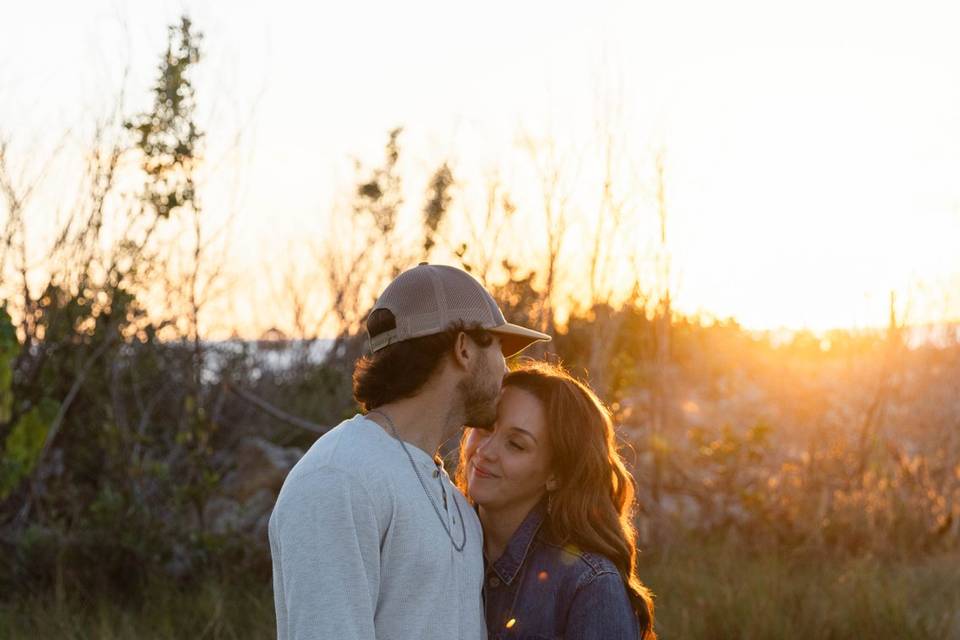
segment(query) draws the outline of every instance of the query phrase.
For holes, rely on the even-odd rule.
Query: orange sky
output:
[[[230,317],[253,333],[263,324],[261,266],[280,264],[303,239],[322,236],[332,204],[350,183],[352,155],[375,163],[389,128],[403,124],[410,216],[415,215],[430,169],[449,158],[461,182],[455,216],[481,210],[484,180],[496,170],[513,193],[526,220],[510,256],[536,255],[543,241],[536,233],[541,208],[520,134],[553,140],[566,171],[572,226],[563,285],[578,290],[602,182],[603,148],[598,142],[598,121],[612,128],[616,142],[616,186],[630,222],[609,244],[617,265],[649,264],[657,242],[652,160],[657,149],[665,152],[672,282],[678,309],[736,317],[750,328],[861,327],[886,323],[889,292],[893,289],[914,323],[960,317],[960,42],[954,34],[960,11],[955,3],[773,2],[706,2],[493,3],[468,7],[439,2],[272,4],[199,2],[121,3],[107,2],[39,2],[7,7],[0,34],[0,127],[21,157],[33,158],[63,140],[61,132],[72,128],[36,213],[39,229],[67,188],[92,113],[102,112],[129,60],[128,109],[143,108],[167,25],[185,8],[206,35],[207,58],[197,80],[211,151],[203,199],[214,227],[228,210],[234,212],[232,266],[245,284],[231,293]]]

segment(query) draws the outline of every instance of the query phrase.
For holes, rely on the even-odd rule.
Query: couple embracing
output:
[[[399,275],[382,293],[366,322],[371,352],[357,362],[353,378],[353,397],[365,412],[345,421],[320,438],[290,472],[279,495],[269,526],[279,640],[434,640],[500,638],[653,639],[653,600],[635,572],[636,545],[631,516],[635,484],[618,454],[610,415],[593,392],[557,366],[532,362],[508,372],[505,359],[548,335],[507,323],[492,296],[467,272],[448,266],[422,264]],[[443,443],[460,434],[460,459],[454,480],[449,477],[437,453]]]

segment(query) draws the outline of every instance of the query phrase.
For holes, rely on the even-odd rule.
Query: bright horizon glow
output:
[[[567,248],[572,258],[583,254],[596,207],[600,170],[594,123],[602,115],[614,128],[622,156],[616,179],[631,210],[629,225],[612,244],[621,272],[638,255],[649,286],[657,229],[651,166],[657,149],[665,152],[671,286],[676,310],[736,320],[749,329],[875,328],[887,324],[890,291],[896,292],[899,315],[914,324],[960,320],[960,114],[960,6],[922,2],[890,8],[867,2],[811,2],[775,8],[771,2],[605,2],[586,5],[497,1],[467,10],[439,2],[310,5],[282,1],[264,5],[190,0],[144,4],[109,1],[82,3],[51,1],[8,6],[0,37],[0,133],[13,137],[18,157],[53,146],[62,130],[87,128],[91,113],[102,113],[129,59],[128,111],[144,108],[167,26],[186,10],[205,36],[206,57],[197,81],[199,100],[207,107],[210,156],[216,161],[203,198],[213,219],[235,211],[232,272],[239,275],[224,314],[247,336],[284,323],[264,306],[268,284],[245,275],[290,258],[290,247],[323,233],[330,208],[351,180],[349,157],[377,163],[388,129],[404,125],[404,176],[411,216],[418,210],[429,170],[449,158],[462,185],[454,214],[479,210],[484,178],[497,168],[525,213],[540,215],[517,133],[554,138],[558,149],[580,163],[571,193],[572,228]],[[517,234],[516,256],[536,251],[537,223],[530,219]],[[561,274],[566,291],[582,289],[582,265],[573,259]],[[50,204],[70,190],[53,178],[46,186]],[[228,137],[239,128],[245,136],[241,148],[232,151]],[[80,134],[68,138],[66,150],[79,155]]]

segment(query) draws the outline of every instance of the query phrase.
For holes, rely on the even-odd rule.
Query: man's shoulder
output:
[[[359,415],[343,422],[318,439],[289,472],[278,495],[274,513],[302,514],[309,511],[306,507],[328,511],[344,505],[360,508],[365,504],[373,507],[377,513],[388,513],[392,508],[391,488],[393,484],[388,477],[392,471],[388,461],[390,440],[383,437],[382,429]]]
[[[336,475],[373,483],[385,473],[389,472],[392,460],[396,457],[391,447],[392,442],[379,426],[359,414],[342,422],[317,440],[291,470],[287,481],[302,478],[322,472],[326,475]]]

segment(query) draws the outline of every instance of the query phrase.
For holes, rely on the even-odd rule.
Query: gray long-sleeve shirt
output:
[[[456,552],[399,442],[373,422],[357,414],[320,438],[293,468],[284,483],[269,523],[278,640],[336,639],[340,640],[447,639],[482,640],[486,635],[481,596],[483,578],[482,535],[479,520],[444,471],[439,470],[428,454],[407,442],[407,447],[457,543],[462,542],[461,525],[454,500],[459,503],[467,537],[464,549]]]

